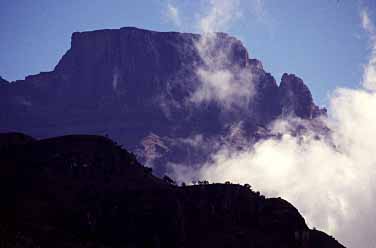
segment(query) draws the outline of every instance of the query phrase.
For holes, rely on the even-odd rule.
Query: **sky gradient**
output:
[[[325,0],[309,1],[293,0],[289,1],[267,0],[240,1],[241,13],[228,25],[218,27],[222,30],[240,38],[248,49],[250,56],[261,60],[266,70],[272,73],[278,83],[283,72],[294,73],[303,78],[310,88],[317,103],[321,105],[327,105],[328,95],[337,87],[357,87],[360,83],[363,71],[363,65],[367,63],[370,47],[368,36],[361,27],[360,10],[365,7],[372,11],[376,6],[372,2]],[[71,32],[130,26],[161,31],[199,32],[197,23],[200,13],[205,11],[208,0],[194,2],[185,0],[144,0],[136,1],[114,0],[104,1],[68,0],[64,1],[50,0],[39,0],[38,4],[30,0],[20,0],[16,1],[1,1],[0,6],[0,31],[1,35],[0,46],[0,76],[10,81],[22,79],[26,76],[53,69],[61,57],[70,47]]]

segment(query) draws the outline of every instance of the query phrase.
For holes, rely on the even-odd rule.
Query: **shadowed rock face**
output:
[[[314,104],[312,96],[310,91],[306,85],[304,84],[303,80],[293,74],[289,74],[285,73],[282,77],[281,83],[279,87],[279,96],[283,114],[291,114],[301,118],[308,119],[317,117],[321,115],[326,115],[326,109],[320,109]]]
[[[8,84],[9,82],[4,79],[0,76],[0,86],[4,84]]]
[[[249,58],[247,51],[240,41],[224,33],[215,34],[215,46],[210,49],[209,57],[225,50],[226,56],[221,65],[223,69],[236,68],[237,71],[251,72],[255,95],[246,105],[226,110],[216,102],[192,103],[191,98],[201,83],[200,79],[197,75],[197,69],[207,65],[196,47],[202,36],[194,34],[170,32],[155,32],[128,27],[115,30],[104,30],[76,33],[72,35],[71,47],[62,58],[52,72],[45,72],[27,77],[23,80],[17,81],[0,88],[0,131],[18,131],[27,133],[40,138],[73,133],[107,134],[132,151],[136,151],[145,162],[162,165],[169,161],[181,163],[192,157],[195,163],[205,159],[205,154],[189,155],[190,150],[177,148],[182,141],[200,135],[206,140],[225,135],[229,132],[231,126],[241,124],[245,136],[252,140],[260,127],[265,128],[271,121],[285,113],[308,119],[316,117],[323,112],[313,102],[310,92],[301,80],[291,75],[284,76],[280,88],[269,73],[265,72],[260,61]],[[150,136],[155,137],[153,142],[148,141]],[[146,154],[155,154],[150,157]]]
[[[2,203],[0,207],[0,239],[4,247],[141,247],[243,247],[336,248],[343,247],[336,240],[322,232],[308,229],[303,218],[291,204],[280,198],[266,198],[248,187],[230,184],[206,184],[192,186],[176,187],[171,179],[162,180],[153,176],[150,169],[142,166],[136,161],[134,156],[107,138],[99,136],[81,135],[35,140],[24,144],[12,141],[19,138],[21,134],[7,134],[9,142],[1,140],[4,149],[0,149]]]

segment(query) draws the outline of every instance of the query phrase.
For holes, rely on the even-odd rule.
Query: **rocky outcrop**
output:
[[[293,74],[284,73],[279,88],[279,97],[283,115],[291,115],[306,119],[311,119],[326,114],[326,109],[320,109],[315,105],[310,91],[306,85],[304,84],[303,80]]]
[[[38,140],[25,144],[8,145],[6,152],[0,150],[2,202],[0,206],[0,239],[4,247],[167,247],[292,247],[308,247],[339,248],[343,247],[333,238],[321,232],[309,229],[297,209],[283,199],[277,198],[266,198],[259,193],[252,190],[249,185],[242,186],[229,183],[223,184],[210,184],[203,182],[198,185],[177,187],[170,178],[162,180],[153,176],[150,169],[139,164],[134,156],[109,139],[101,136],[77,135]]]
[[[193,156],[190,150],[177,148],[180,140],[188,140],[198,135],[202,136],[204,140],[211,140],[226,135],[232,126],[241,124],[245,138],[253,140],[258,129],[267,127],[273,120],[286,113],[309,119],[319,116],[322,112],[313,102],[310,92],[301,80],[292,76],[285,75],[279,87],[272,75],[264,71],[262,63],[255,59],[250,59],[247,51],[240,41],[224,33],[218,33],[208,41],[196,34],[169,32],[157,32],[128,27],[114,30],[102,30],[86,32],[77,32],[72,35],[71,46],[59,62],[53,71],[30,76],[0,88],[0,131],[15,131],[28,133],[39,138],[68,134],[83,133],[108,135],[143,158],[145,162],[150,160],[143,144],[150,135],[155,135],[163,144],[160,152],[153,163],[163,165],[169,160],[179,164],[193,158],[192,163],[205,159],[208,153],[195,152]],[[192,95],[200,87],[202,79],[197,75],[198,68],[203,68],[209,72],[216,70],[234,73],[238,80],[252,80],[254,96],[242,105],[226,109],[214,101],[208,101],[201,104],[192,104]],[[248,84],[239,90],[247,91]],[[162,174],[164,169],[159,170]]]
[[[4,79],[0,76],[0,86],[4,84],[8,84],[9,82]]]

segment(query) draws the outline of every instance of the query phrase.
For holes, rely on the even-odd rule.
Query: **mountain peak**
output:
[[[79,133],[100,134],[108,134],[126,147],[139,154],[149,164],[158,163],[162,168],[155,170],[160,174],[164,173],[166,161],[185,162],[189,159],[193,164],[207,159],[208,154],[182,143],[198,134],[206,141],[212,140],[226,134],[235,123],[242,123],[246,137],[255,138],[257,127],[266,127],[274,120],[285,114],[293,115],[306,119],[311,119],[320,115],[321,111],[314,103],[310,91],[301,79],[292,74],[284,74],[279,87],[272,75],[264,71],[261,61],[249,57],[248,52],[240,40],[225,33],[200,34],[152,31],[131,27],[116,29],[107,29],[73,33],[71,46],[61,59],[53,71],[28,76],[23,80],[11,83],[8,87],[0,87],[0,108],[7,115],[0,115],[0,130],[24,132],[39,138]],[[229,91],[232,98],[247,98],[235,107],[225,108],[217,98],[227,100]],[[193,97],[198,90],[204,96],[211,95],[207,102],[194,102]],[[158,137],[158,142],[146,142],[151,133]],[[221,88],[221,82],[225,78],[227,87]],[[248,91],[252,91],[252,96],[241,94]],[[193,156],[190,149],[196,152]],[[205,75],[199,74],[203,70]]]
[[[8,84],[9,82],[8,81],[4,79],[0,76],[0,85],[3,84]]]
[[[251,66],[256,68],[260,70],[263,70],[263,66],[261,61],[257,59],[249,59],[249,63]]]
[[[280,100],[283,114],[293,114],[299,117],[309,119],[314,118],[323,114],[327,111],[322,109],[321,109],[314,104],[313,98],[311,93],[308,87],[301,78],[293,74],[284,73],[282,77],[281,82],[279,88]]]

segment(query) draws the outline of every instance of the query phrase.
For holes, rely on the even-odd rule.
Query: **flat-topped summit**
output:
[[[274,120],[286,114],[310,120],[323,112],[314,104],[310,91],[301,79],[285,74],[279,87],[273,76],[264,70],[261,61],[251,58],[241,41],[225,33],[217,33],[204,36],[196,34],[172,32],[158,32],[129,27],[117,29],[108,29],[73,33],[70,49],[63,56],[53,71],[30,76],[0,88],[0,131],[18,131],[27,133],[40,138],[76,133],[107,134],[129,149],[137,153],[146,160],[183,161],[189,156],[193,164],[206,158],[201,154],[192,155],[190,148],[182,147],[179,142],[199,134],[206,140],[227,134],[231,126],[241,122],[246,139],[253,140],[259,127],[265,128]],[[230,106],[225,109],[221,101]],[[240,99],[240,103],[232,105]],[[149,137],[154,137],[152,143]]]

